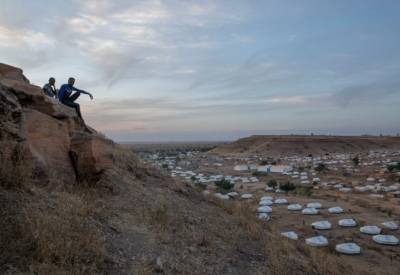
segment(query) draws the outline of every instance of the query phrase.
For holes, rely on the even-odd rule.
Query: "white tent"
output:
[[[311,246],[318,247],[327,246],[328,244],[328,240],[323,236],[315,236],[317,237],[307,238],[305,243]]]
[[[332,228],[332,226],[330,222],[328,221],[318,221],[313,223],[312,222],[312,227],[319,230],[327,230]]]
[[[250,199],[254,196],[252,194],[246,193],[244,194],[242,194],[241,197],[243,199]]]
[[[336,251],[340,253],[345,254],[352,255],[359,254],[361,253],[361,249],[357,244],[353,243],[344,243],[336,245]]]
[[[394,221],[389,221],[387,222],[383,222],[382,225],[387,228],[391,230],[395,230],[399,229],[399,228],[398,224]]]
[[[258,219],[262,220],[266,220],[266,221],[270,220],[270,216],[266,213],[258,213],[257,216]]]
[[[233,198],[238,196],[239,194],[236,192],[231,192],[226,194],[228,195],[228,196]]]
[[[302,213],[305,215],[315,215],[319,213],[319,211],[315,208],[306,208],[302,210]]]
[[[288,205],[288,210],[291,211],[298,211],[302,210],[302,206],[300,204],[296,203],[294,204],[292,204]]]
[[[374,235],[380,234],[381,230],[382,229],[376,226],[364,226],[360,228],[360,232],[365,233],[363,234]]]
[[[260,213],[270,213],[272,212],[272,208],[268,206],[262,206],[258,208],[257,212]]]
[[[338,221],[339,226],[344,227],[353,227],[357,226],[357,222],[353,219],[342,219]]]
[[[239,172],[248,171],[250,170],[248,165],[237,165],[232,168],[236,171],[241,171]]]
[[[387,245],[399,245],[399,239],[396,237],[392,235],[377,235],[373,236],[373,241],[375,241],[377,243]]]
[[[261,200],[268,200],[272,201],[273,199],[273,197],[271,196],[265,196],[261,197]]]
[[[282,232],[281,235],[293,240],[298,240],[298,234],[294,233],[296,232],[290,231],[288,232]]]
[[[344,212],[344,210],[340,207],[331,207],[333,208],[329,208],[328,211],[329,213],[334,214],[339,214]]]
[[[283,205],[281,204],[286,204],[289,202],[285,199],[277,199],[273,202],[276,204]]]
[[[321,203],[317,202],[311,202],[313,203],[308,203],[307,206],[309,208],[313,208],[318,209],[322,207]]]
[[[260,206],[268,206],[273,205],[273,201],[269,200],[261,200],[259,203]]]
[[[228,195],[224,195],[220,193],[215,193],[214,195],[218,198],[225,200],[228,200],[230,197]]]

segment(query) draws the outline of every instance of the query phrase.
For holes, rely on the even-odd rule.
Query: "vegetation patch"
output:
[[[228,192],[232,190],[235,184],[230,181],[224,178],[220,180],[215,182],[215,184],[219,189],[219,191],[224,193]]]

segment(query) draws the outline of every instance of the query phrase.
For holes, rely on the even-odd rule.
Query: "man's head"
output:
[[[75,82],[75,78],[71,77],[68,79],[68,84],[73,86]]]
[[[51,85],[55,85],[55,81],[56,82],[54,77],[50,77],[49,80],[49,84]]]

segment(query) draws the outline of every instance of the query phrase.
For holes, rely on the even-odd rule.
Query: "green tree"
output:
[[[359,157],[357,156],[355,156],[352,160],[355,166],[358,166],[360,161]]]
[[[292,191],[296,189],[296,186],[292,183],[288,181],[289,182],[283,183],[285,184],[280,184],[280,187],[278,187],[282,190],[287,192]]]
[[[234,186],[234,183],[232,183],[228,180],[227,180],[224,178],[220,179],[222,180],[216,181],[215,180],[215,184],[220,190],[221,191],[226,192],[232,190]]]
[[[272,188],[275,188],[277,185],[278,184],[276,180],[274,179],[272,179],[268,181],[267,185]]]

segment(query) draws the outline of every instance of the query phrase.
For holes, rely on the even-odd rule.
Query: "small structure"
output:
[[[274,202],[274,203],[279,205],[288,204],[288,201],[285,199],[276,199]]]
[[[300,204],[296,203],[294,204],[292,204],[288,205],[288,210],[291,211],[298,211],[302,210],[302,206]]]
[[[268,206],[262,206],[258,208],[257,212],[260,213],[270,213],[272,212],[272,208]]]
[[[293,171],[293,167],[289,165],[265,165],[261,166],[258,166],[257,169],[258,172],[269,173],[286,173],[291,172]]]
[[[306,240],[306,244],[312,246],[316,247],[320,247],[327,246],[328,244],[328,240],[323,236],[315,236],[317,237],[307,238]]]
[[[339,214],[344,212],[344,210],[340,207],[331,207],[333,208],[329,208],[328,211],[329,213],[334,214]]]
[[[353,227],[357,226],[357,222],[353,219],[342,219],[338,221],[339,226],[344,227]]]
[[[258,219],[268,221],[270,220],[270,216],[266,213],[258,213],[257,216]]]
[[[339,253],[350,255],[354,255],[359,254],[361,253],[361,249],[357,244],[353,243],[344,243],[336,245],[336,251]]]
[[[364,226],[360,228],[360,232],[364,233],[365,234],[372,235],[376,235],[380,234],[381,230],[382,229],[376,226]]]
[[[282,232],[281,235],[288,238],[292,240],[298,240],[298,234],[292,231],[288,231],[290,232]]]
[[[383,222],[382,225],[386,228],[392,230],[398,230],[399,228],[398,224],[394,221],[389,221],[387,222]]]
[[[319,230],[327,230],[332,228],[332,226],[330,222],[328,221],[318,221],[313,223],[312,222],[312,227]]]
[[[376,235],[374,236],[373,237],[373,241],[379,244],[388,245],[399,245],[399,239],[396,237],[392,235]]]
[[[261,200],[259,203],[260,206],[269,206],[273,205],[273,201],[271,200]]]
[[[242,194],[241,197],[243,199],[250,199],[254,196],[252,194],[246,193],[244,194]]]
[[[250,171],[249,166],[247,165],[237,165],[232,168],[236,171],[243,172]]]
[[[320,212],[315,208],[306,208],[302,210],[302,213],[305,215],[316,215]]]
[[[307,204],[307,208],[313,208],[318,209],[322,208],[322,207],[321,203],[317,202],[312,202]]]

